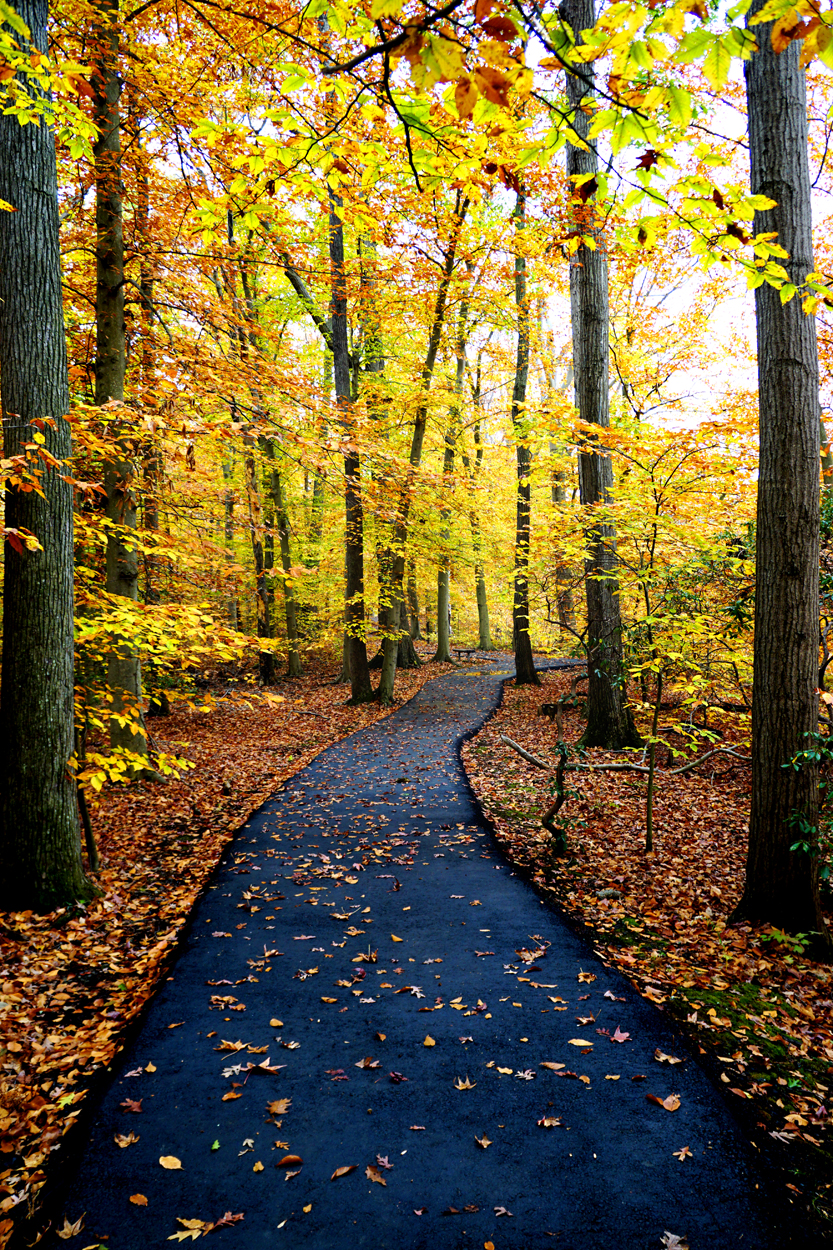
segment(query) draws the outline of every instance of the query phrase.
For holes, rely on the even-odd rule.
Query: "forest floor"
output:
[[[177,781],[108,787],[88,799],[101,862],[101,897],[86,907],[39,916],[30,912],[0,913],[0,1250],[22,1217],[34,1212],[53,1152],[76,1121],[93,1080],[119,1050],[130,1025],[152,995],[171,960],[192,907],[231,837],[282,783],[330,745],[389,714],[377,704],[348,707],[349,686],[335,683],[335,674],[319,661],[313,674],[266,689],[239,681],[194,691],[170,716],[147,722],[155,746],[194,763]],[[450,665],[433,663],[397,674],[396,707],[409,699],[428,681],[452,669]],[[417,645],[426,659],[433,649]]]
[[[543,673],[541,687],[505,685],[501,708],[463,749],[463,760],[471,783],[506,855],[546,898],[565,910],[605,961],[619,968],[650,1000],[662,1006],[697,1047],[705,1064],[726,1088],[752,1140],[781,1173],[786,1188],[833,1239],[833,1144],[830,1086],[833,1081],[833,971],[805,957],[803,945],[774,929],[728,922],[742,892],[748,828],[749,768],[731,755],[715,756],[691,773],[669,777],[664,748],[659,759],[654,806],[654,850],[645,851],[646,777],[628,772],[580,771],[566,773],[567,800],[558,815],[567,834],[567,854],[555,857],[540,818],[555,797],[556,725],[539,708],[571,694],[570,674]],[[662,714],[659,733],[679,750],[670,768],[681,766],[684,740],[691,738],[690,711],[669,709]],[[717,744],[731,748],[743,734],[742,717],[711,707],[708,726]],[[563,711],[563,738],[568,747],[578,740],[585,726],[576,707]],[[500,736],[504,735],[552,767],[548,773],[525,760]],[[622,763],[623,754],[591,750],[585,759],[596,764]],[[639,728],[649,733],[650,717]],[[826,897],[830,921],[833,899]]]

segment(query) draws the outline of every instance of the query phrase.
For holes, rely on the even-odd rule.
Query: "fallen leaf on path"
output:
[[[282,1115],[287,1113],[291,1105],[292,1099],[278,1099],[267,1104],[267,1111],[273,1115]]]
[[[617,1074],[615,1075],[606,1075],[605,1078],[607,1080],[619,1081],[621,1075]]]
[[[368,1165],[365,1170],[365,1174],[368,1179],[375,1183],[376,1183],[386,1187],[387,1183],[376,1166],[372,1165]]]
[[[116,1134],[113,1141],[120,1147],[125,1148],[141,1139],[140,1136],[131,1131],[128,1135]]]
[[[235,1042],[222,1039],[220,1045],[213,1049],[218,1052],[237,1052],[248,1048],[249,1044],[239,1040]]]
[[[404,939],[393,934],[391,934],[391,940],[398,943],[404,941]]]
[[[130,1203],[140,1206],[148,1206],[148,1201],[147,1197],[139,1193],[131,1195],[129,1199]]]
[[[547,1069],[555,1071],[560,1071],[566,1067],[566,1064],[547,1061],[541,1061],[538,1065]]]
[[[275,1163],[276,1168],[281,1168],[300,1167],[303,1163],[303,1159],[296,1154],[287,1154]]]
[[[627,1032],[623,1032],[617,1024],[614,1034],[610,1038],[610,1042],[615,1042],[622,1043],[626,1041],[630,1038],[630,1034]]]
[[[182,1169],[182,1164],[180,1159],[174,1156],[170,1155],[168,1156],[160,1156],[159,1161],[160,1165],[165,1169],[170,1170],[178,1170]]]
[[[499,1217],[502,1216],[506,1216],[511,1217],[513,1214],[504,1207],[500,1206],[495,1206],[494,1211],[495,1215]]]
[[[674,1112],[680,1107],[681,1103],[680,1098],[675,1094],[668,1095],[665,1099],[661,1099],[657,1096],[652,1094],[647,1094],[646,1099],[670,1112]]]
[[[486,1149],[492,1142],[484,1132],[482,1139],[475,1136],[474,1140],[482,1149]]]
[[[222,1101],[229,1101],[239,1099],[242,1095],[233,1091],[230,1091],[222,1096]]]
[[[581,1039],[574,1038],[569,1040],[568,1044],[583,1047],[592,1047],[594,1042]]]
[[[377,1069],[381,1067],[380,1062],[368,1056],[355,1064],[356,1067],[362,1069]]]
[[[414,1209],[414,1214],[421,1216],[427,1213],[428,1209],[427,1207],[423,1207]]]
[[[466,1090],[474,1088],[476,1086],[476,1082],[471,1082],[467,1074],[465,1080],[459,1077],[455,1078],[454,1085],[457,1090]]]
[[[389,1074],[391,1080],[396,1084],[408,1081],[408,1078],[404,1076],[404,1075],[397,1071],[391,1071]]]
[[[270,1027],[275,1028],[279,1028],[284,1027],[282,1021],[276,1018],[272,1018],[269,1022]]]
[[[560,1117],[550,1116],[544,1116],[537,1121],[538,1126],[548,1129],[561,1125],[562,1121]]]
[[[336,1168],[331,1177],[331,1181],[350,1174],[355,1171],[358,1165],[349,1165]]]
[[[688,1146],[686,1146],[677,1151],[673,1152],[674,1157],[677,1157],[681,1162],[687,1158],[693,1158],[693,1154]]]
[[[382,1156],[377,1154],[377,1165],[385,1170],[393,1170],[394,1165],[390,1163],[387,1156]]]
[[[577,978],[579,983],[590,983],[596,981],[596,975],[588,972],[580,971]]]
[[[386,1040],[386,1034],[378,1031],[375,1035],[376,1039],[382,1042]]]
[[[142,1109],[142,1100],[133,1100],[128,1098],[120,1103],[120,1107],[124,1112],[141,1113]]]
[[[430,1035],[426,1035],[423,1044],[424,1047],[434,1047],[436,1044],[435,1040]]]
[[[661,1063],[665,1062],[671,1065],[680,1064],[682,1060],[671,1055],[666,1054],[657,1048],[654,1053],[654,1057],[656,1061]]]
[[[425,1131],[425,1126],[417,1125],[410,1126],[410,1131]]]
[[[68,1239],[78,1234],[84,1227],[85,1212],[75,1223],[71,1224],[65,1216],[63,1229],[56,1229],[56,1235],[62,1239]]]

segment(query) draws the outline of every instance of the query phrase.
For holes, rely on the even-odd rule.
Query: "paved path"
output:
[[[104,1092],[59,1212],[72,1221],[87,1212],[81,1237],[41,1245],[87,1247],[106,1236],[107,1250],[143,1250],[170,1245],[183,1220],[215,1222],[227,1212],[244,1218],[211,1233],[213,1244],[249,1250],[404,1250],[460,1248],[602,1250],[661,1247],[665,1231],[686,1238],[691,1250],[771,1250],[783,1241],[747,1144],[726,1106],[658,1011],[598,959],[511,871],[496,847],[461,772],[456,746],[495,707],[506,672],[494,664],[435,680],[396,714],[321,754],[243,827],[194,914],[184,950]],[[516,952],[537,945],[547,951],[529,967]],[[647,1095],[681,1100],[675,1112],[653,1104]],[[656,1048],[684,1060],[673,1067],[654,1060]],[[133,1132],[140,1140],[120,1149],[113,1137]],[[166,1155],[181,1161],[181,1171],[159,1165]],[[140,1112],[119,1109],[127,1099],[142,1103]]]

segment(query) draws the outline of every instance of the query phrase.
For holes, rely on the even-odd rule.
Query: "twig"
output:
[[[527,761],[538,767],[548,771],[552,770],[551,764],[528,752],[512,739],[505,735],[501,734],[499,739],[512,747],[519,755]]]
[[[599,771],[620,772],[629,771],[648,775],[650,769],[644,765],[625,762],[621,763],[593,763],[587,764],[577,763],[564,765],[564,771],[585,771],[592,772]],[[699,757],[676,769],[670,770],[662,770],[660,775],[668,777],[687,773],[714,755],[725,754],[747,763],[751,762],[750,758],[741,755],[729,748],[721,747],[708,752],[704,756]],[[500,735],[500,740],[513,748],[522,758],[536,766],[551,772],[554,765],[530,753],[506,735]],[[560,767],[560,763],[555,767]]]

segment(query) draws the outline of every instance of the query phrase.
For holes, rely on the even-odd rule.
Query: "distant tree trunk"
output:
[[[255,438],[251,433],[244,436],[244,472],[255,577],[255,599],[257,618],[257,635],[262,641],[270,640],[272,636],[270,605],[266,582],[262,504],[257,471]],[[275,657],[272,649],[264,647],[259,652],[259,669],[261,681],[266,685],[274,684],[275,677]]]
[[[782,306],[778,292],[764,283],[756,289],[760,440],[756,540],[756,582],[752,727],[752,793],[745,889],[736,914],[794,932],[817,933],[819,946],[829,945],[818,897],[818,775],[815,766],[789,767],[791,760],[811,743],[817,729],[819,528],[819,413],[817,344],[814,318],[802,312],[800,296]],[[800,288],[813,268],[812,213],[808,160],[805,73],[800,64],[800,40],[776,56],[771,43],[772,24],[754,26],[758,49],[746,66],[752,192],[776,200],[776,208],[755,214],[754,232],[775,232],[790,258],[783,261],[791,282]],[[808,843],[808,850],[790,850],[797,841]],[[762,8],[762,0],[754,0],[750,15]]]
[[[407,598],[409,613],[409,632],[412,640],[421,640],[422,636],[420,628],[419,605],[414,560],[410,559],[408,563]]]
[[[572,569],[559,554],[556,567],[557,609],[558,621],[563,640],[565,635],[574,636],[576,632],[575,606],[572,585]],[[559,470],[552,474],[551,489],[552,503],[558,507],[568,502],[567,492],[564,486],[565,474]]]
[[[369,702],[374,696],[370,676],[365,638],[363,507],[359,451],[349,450],[344,457],[345,504],[345,630],[344,658],[351,685],[351,704]],[[343,431],[348,438],[352,430],[352,396],[347,319],[347,294],[341,197],[330,192],[329,247],[331,267],[331,327],[335,392]]]
[[[225,550],[224,559],[227,566],[226,581],[226,610],[227,620],[230,628],[236,630],[240,628],[238,592],[236,575],[233,571],[236,563],[234,553],[234,522],[235,492],[233,484],[233,474],[234,470],[233,451],[222,457],[222,472],[225,485],[224,500],[224,544]]]
[[[532,458],[530,443],[531,429],[525,410],[529,365],[530,320],[526,276],[526,258],[524,254],[525,194],[521,189],[517,194],[515,213],[516,228],[515,286],[517,325],[517,351],[511,415],[516,444],[517,474],[515,562],[513,608],[513,642],[517,685],[528,684],[541,685],[535,670],[530,633],[529,596],[529,568],[531,500],[530,481]]]
[[[488,599],[482,548],[482,534],[480,518],[476,508],[472,507],[469,514],[474,562],[475,588],[478,617],[478,649],[490,651],[496,649],[491,639]],[[481,433],[481,423],[479,415],[473,424],[473,437],[475,449],[474,465],[471,464],[463,444],[461,452],[464,467],[469,474],[473,485],[476,484],[482,470],[484,448]],[[483,347],[478,354],[475,376],[472,386],[472,397],[475,410],[479,413],[482,406],[481,374]]]
[[[396,518],[393,529],[393,544],[395,552],[392,577],[400,602],[404,604],[403,584],[410,513],[415,478],[420,467],[427,422],[429,393],[443,332],[449,288],[456,265],[459,239],[470,201],[457,191],[450,235],[443,253],[443,263],[436,295],[426,354],[420,377],[422,394],[414,418],[409,458],[409,467],[399,495]],[[394,644],[398,653],[404,648],[419,663],[409,631]]]
[[[466,347],[468,335],[468,322],[471,292],[467,290],[460,303],[455,344],[455,374],[452,391],[453,397],[447,423],[444,444],[443,473],[443,488],[449,492],[453,484],[450,477],[453,473],[456,447],[460,432],[462,396],[466,365]],[[434,660],[440,662],[451,662],[449,629],[451,564],[448,551],[450,506],[446,505],[441,509],[441,554],[438,569],[437,591],[438,613],[438,643]]]
[[[590,521],[586,536],[585,574],[588,624],[587,635],[588,669],[587,725],[582,745],[617,749],[641,744],[627,700],[620,609],[616,571],[618,564],[613,526],[605,521]],[[595,239],[595,250],[581,243],[570,263],[571,314],[576,405],[581,421],[605,429],[609,427],[608,375],[609,371],[608,279],[605,239],[596,219],[593,197],[586,189],[572,191],[572,211],[576,230]],[[586,438],[579,456],[580,501],[588,511],[608,506],[613,477],[610,457],[591,440]],[[580,103],[593,94],[594,74],[592,62],[583,65],[577,74],[567,74],[567,92],[572,114],[572,125],[577,137],[586,141],[590,122]],[[594,0],[564,0],[561,11],[580,43],[582,31],[595,25]],[[597,153],[591,143],[585,148],[567,143],[567,176],[595,175],[598,169]]]
[[[303,675],[299,646],[297,600],[292,573],[292,565],[290,541],[290,525],[281,476],[274,457],[274,443],[269,439],[268,450],[270,465],[270,492],[276,519],[279,538],[288,647],[287,675],[291,677],[299,677]]]
[[[53,468],[41,466],[41,493],[6,490],[4,526],[10,531],[27,531],[40,541],[41,551],[30,551],[12,535],[6,542],[3,611],[2,696],[0,707],[0,908],[45,911],[92,898],[96,891],[82,869],[77,792],[70,765],[74,744],[73,683],[73,532],[72,489]],[[44,117],[39,125],[21,126],[15,114],[0,115],[0,197],[16,210],[0,212],[0,394],[6,459],[23,454],[22,444],[42,439],[45,450],[61,462],[70,456],[69,397],[61,286],[56,163],[53,134]],[[47,53],[47,3],[43,0],[16,0],[15,8],[30,29],[32,50]]]
[[[118,0],[96,0],[98,22],[95,34],[95,65],[91,80],[94,91],[93,114],[98,136],[94,145],[96,198],[96,404],[123,403],[126,356],[124,309],[124,251],[121,188],[120,108]],[[110,431],[115,436],[116,454],[104,463],[105,513],[111,524],[106,549],[106,592],[137,602],[138,598],[137,504],[134,492],[136,446],[123,412],[114,411]],[[108,683],[111,701],[110,746],[129,750],[147,760],[148,748],[141,707],[142,686],[139,650],[129,642],[114,643],[108,657]]]

